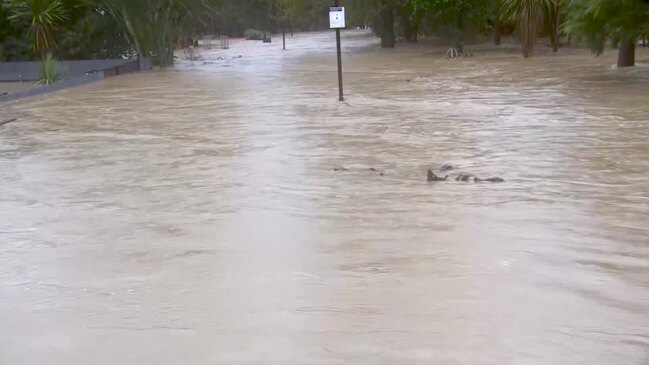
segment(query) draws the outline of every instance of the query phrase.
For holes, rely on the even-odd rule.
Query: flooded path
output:
[[[175,70],[117,77],[98,84],[0,106],[0,115],[12,114],[20,120],[0,128],[0,363],[5,364],[395,364],[647,364],[649,355],[649,69],[615,70],[613,52],[596,59],[577,49],[522,60],[514,48],[499,50],[476,46],[474,59],[445,60],[442,47],[405,46],[395,51],[377,49],[375,40],[357,31],[344,34],[347,103],[337,103],[333,32],[289,37],[287,52],[277,43],[232,42],[230,50],[205,53],[203,62],[180,61]],[[425,183],[426,169],[447,163],[480,176],[502,176],[503,184]],[[639,49],[639,60],[649,60],[649,53]]]

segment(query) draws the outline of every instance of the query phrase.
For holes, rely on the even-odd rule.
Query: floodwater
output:
[[[36,86],[34,82],[0,82],[0,95],[7,93],[17,92],[20,91],[27,90]],[[3,109],[0,106],[0,113]]]
[[[229,50],[203,51],[204,61],[180,61],[174,70],[116,77],[96,84],[0,106],[0,115],[17,116],[19,121],[0,127],[0,364],[424,364],[648,364],[649,356],[649,67],[615,70],[613,51],[597,59],[583,50],[563,49],[555,56],[540,45],[538,56],[524,61],[514,46],[473,46],[474,59],[446,60],[443,48],[422,44],[381,51],[373,38],[362,32],[343,33],[346,103],[338,103],[333,32],[289,36],[285,52],[279,43],[233,41]],[[426,169],[452,163],[458,171],[507,179],[503,184],[426,183]],[[649,61],[649,52],[639,49],[638,60]]]

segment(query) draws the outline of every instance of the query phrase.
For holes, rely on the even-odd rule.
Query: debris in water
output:
[[[432,170],[428,169],[427,176],[427,181],[429,182],[446,181],[448,177],[448,176],[443,177],[443,178],[434,174]]]
[[[454,167],[452,165],[448,164],[444,164],[440,169],[441,172],[444,172],[454,170]]]
[[[9,119],[4,121],[0,121],[0,125],[4,125],[12,122],[17,121],[17,118],[11,118]]]

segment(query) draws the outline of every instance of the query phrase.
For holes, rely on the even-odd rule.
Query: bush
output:
[[[47,53],[42,62],[42,67],[41,74],[39,79],[36,83],[40,85],[48,85],[60,80],[60,72],[57,61],[54,58],[51,53]]]
[[[249,29],[245,31],[244,35],[246,40],[263,40],[264,38],[265,32],[258,30],[253,29]]]

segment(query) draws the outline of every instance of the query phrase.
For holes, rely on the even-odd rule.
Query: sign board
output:
[[[330,7],[329,17],[330,23],[330,28],[332,29],[336,29],[345,28],[345,11],[344,7]]]

